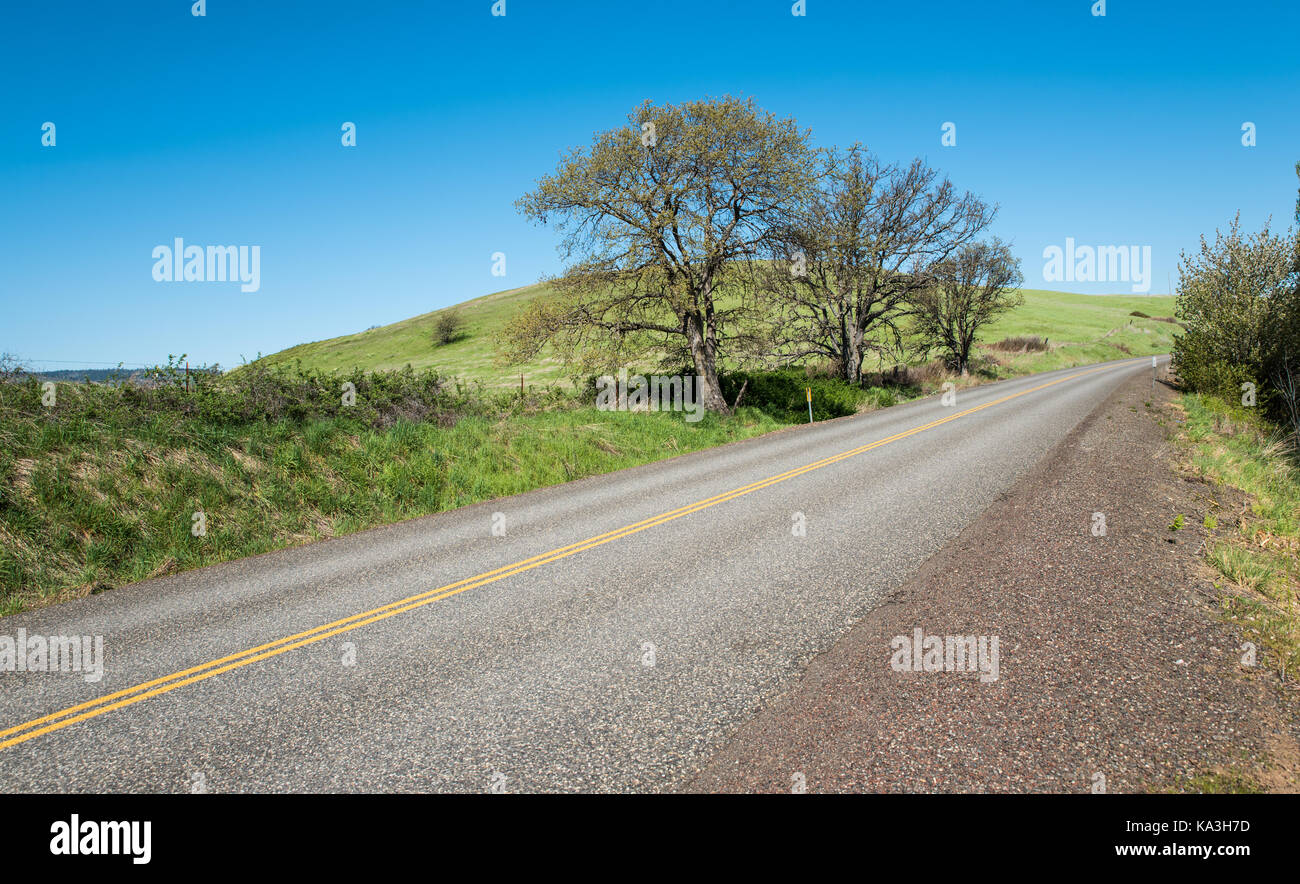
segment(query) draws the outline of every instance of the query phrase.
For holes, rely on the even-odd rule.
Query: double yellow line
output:
[[[1072,379],[1120,366],[1111,365],[1084,371],[1027,389],[785,472],[570,545],[541,554],[324,625],[90,700],[0,731],[0,751],[28,740],[218,675],[401,614],[468,590],[510,577],[771,486],[939,426],[968,415]]]

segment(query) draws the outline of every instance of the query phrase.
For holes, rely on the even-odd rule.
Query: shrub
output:
[[[1180,381],[1187,390],[1212,394],[1230,401],[1241,401],[1243,384],[1255,384],[1258,404],[1274,419],[1282,417],[1286,409],[1281,393],[1286,387],[1285,378],[1296,373],[1300,363],[1300,244],[1294,234],[1272,235],[1267,226],[1258,234],[1242,235],[1237,217],[1226,233],[1217,231],[1212,243],[1203,236],[1197,255],[1182,255],[1176,317],[1184,325],[1184,333],[1175,337],[1173,360]]]
[[[1048,349],[1048,339],[1034,335],[1009,337],[990,345],[992,349],[1000,351],[1022,353],[1034,351],[1044,351]]]
[[[811,387],[814,420],[823,420],[857,413],[865,403],[879,404],[886,398],[892,399],[892,395],[881,389],[868,390],[836,378],[821,376],[810,376],[801,368],[789,368],[773,371],[731,372],[722,378],[722,392],[729,404],[734,404],[742,386],[745,391],[741,406],[758,409],[778,420],[796,422],[807,419],[808,407],[806,389]]]
[[[462,337],[464,332],[464,318],[458,309],[452,308],[443,311],[436,317],[434,329],[434,339],[435,345],[444,345],[452,343]]]
[[[320,419],[340,419],[371,428],[387,427],[400,420],[430,421],[449,426],[465,414],[497,413],[513,396],[488,392],[481,383],[474,385],[453,381],[432,370],[361,371],[330,373],[293,366],[274,366],[256,362],[226,374],[204,368],[186,374],[181,356],[136,377],[112,383],[57,383],[55,407],[44,407],[40,379],[18,372],[0,373],[0,410],[55,425],[74,426],[85,420],[124,426],[134,423],[190,419],[214,426],[233,427],[287,420],[304,423]]]

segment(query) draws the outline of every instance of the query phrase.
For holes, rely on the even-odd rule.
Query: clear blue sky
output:
[[[519,218],[512,203],[568,149],[617,124],[638,104],[738,93],[811,129],[818,144],[861,142],[890,161],[923,156],[964,187],[1003,206],[995,232],[1014,241],[1029,285],[1090,292],[1129,291],[1125,283],[1045,285],[1042,250],[1051,244],[1150,245],[1154,261],[1153,292],[1164,292],[1179,253],[1240,210],[1246,227],[1291,223],[1300,146],[1300,5],[1291,0],[1109,0],[1104,19],[1090,15],[1091,0],[807,1],[805,18],[790,15],[791,0],[647,0],[508,0],[504,19],[490,16],[491,0],[443,2],[208,0],[206,18],[191,16],[191,0],[5,3],[0,31],[0,348],[46,368],[160,361],[172,352],[227,366],[298,343],[349,333],[534,280],[560,269],[554,233]],[[235,284],[154,282],[152,249],[177,237],[199,245],[261,245],[261,290],[247,295]],[[345,120],[359,127],[356,148],[339,145]],[[957,125],[957,147],[940,146],[942,123]],[[1240,145],[1244,121],[1257,124],[1257,147]],[[491,276],[491,254],[507,255],[507,277]],[[56,147],[40,144],[45,121],[56,123]]]

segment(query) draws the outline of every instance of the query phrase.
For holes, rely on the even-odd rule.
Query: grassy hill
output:
[[[981,351],[1000,363],[999,376],[1051,370],[1129,357],[1168,353],[1172,348],[1174,335],[1181,327],[1172,321],[1176,300],[1175,296],[1088,295],[1027,289],[1021,306],[988,327],[981,335]],[[999,341],[1024,336],[1036,336],[1048,339],[1046,351],[1012,355],[991,345]],[[1135,311],[1147,317],[1134,316]]]
[[[526,366],[504,368],[493,364],[495,334],[523,304],[550,291],[546,285],[538,284],[486,295],[457,305],[358,333],[299,345],[262,358],[273,365],[300,362],[304,368],[328,371],[399,369],[409,364],[415,369],[432,368],[439,372],[469,380],[481,380],[489,386],[517,386],[521,370],[529,384],[540,384],[566,381],[560,360],[549,356]],[[465,323],[464,335],[452,343],[434,346],[434,326],[439,313],[458,308]]]
[[[448,309],[459,309],[466,325],[464,336],[450,344],[434,346],[434,326],[440,310],[362,332],[296,346],[262,358],[271,365],[299,362],[304,368],[331,371],[397,369],[408,364],[417,369],[430,368],[468,380],[481,380],[490,387],[517,387],[522,372],[527,384],[568,383],[561,361],[551,354],[523,366],[503,367],[494,364],[494,337],[516,310],[532,299],[550,294],[549,286],[538,284],[485,295]],[[983,351],[1005,365],[1008,373],[1046,370],[1119,358],[1169,352],[1174,324],[1131,316],[1134,310],[1152,317],[1172,317],[1174,309],[1173,296],[1086,295],[1026,289],[1024,304],[989,328],[983,336]],[[1047,337],[1049,350],[1016,355],[986,346],[999,340],[1021,336]]]

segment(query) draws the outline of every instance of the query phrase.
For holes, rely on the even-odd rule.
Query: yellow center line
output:
[[[1131,364],[1124,363],[1083,371],[1021,391],[787,471],[608,532],[317,627],[75,705],[0,731],[0,737],[11,737],[0,743],[1,750],[68,726],[220,674],[401,614],[474,588],[513,576],[754,492],[925,431],[994,406],[1082,376]]]

